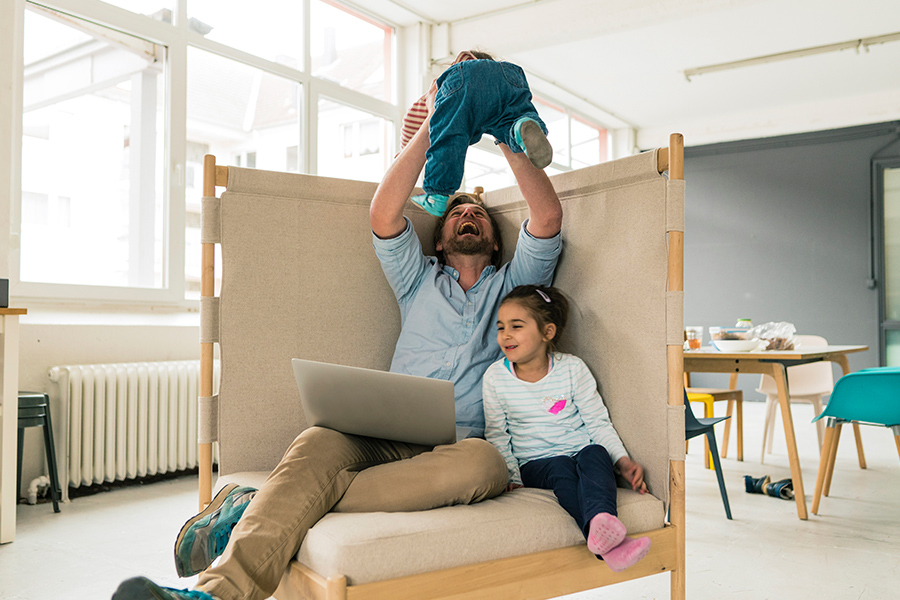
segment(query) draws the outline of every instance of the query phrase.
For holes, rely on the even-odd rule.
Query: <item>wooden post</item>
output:
[[[200,443],[198,448],[199,494],[199,505],[201,510],[211,502],[212,490],[212,443]],[[213,395],[213,366],[214,346],[212,342],[200,343],[200,388],[199,393],[201,397],[209,397]],[[201,289],[201,298],[214,297],[215,243],[202,243]],[[211,155],[205,155],[204,162],[203,197],[215,197],[216,171],[215,157]]]
[[[676,539],[676,567],[671,574],[670,595],[673,600],[684,600],[686,591],[685,564],[685,464],[683,459],[670,461],[670,522],[675,527]],[[682,345],[667,346],[668,366],[668,405],[673,406],[684,406],[684,400],[684,370]],[[683,231],[668,231],[668,292],[683,292],[684,269],[683,264]],[[671,134],[669,142],[667,166],[670,180],[684,180],[684,155],[683,136],[679,134]]]

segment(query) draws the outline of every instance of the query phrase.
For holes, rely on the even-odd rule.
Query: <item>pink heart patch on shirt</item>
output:
[[[564,396],[555,396],[551,397],[546,397],[541,401],[546,410],[552,414],[556,415],[566,406],[567,400]]]
[[[554,415],[559,413],[566,405],[566,399],[556,402],[549,410],[549,412]]]

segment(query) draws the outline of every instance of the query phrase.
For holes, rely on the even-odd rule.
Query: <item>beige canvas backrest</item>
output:
[[[222,298],[205,302],[202,340],[219,342],[221,355],[217,437],[220,474],[271,469],[297,434],[305,428],[290,361],[293,357],[382,369],[388,368],[399,327],[399,310],[372,248],[368,212],[376,184],[294,174],[228,168],[227,189],[219,199],[204,199],[203,241],[222,243]],[[681,294],[667,292],[667,230],[680,228],[683,214],[682,182],[670,182],[658,172],[655,151],[552,177],[564,209],[564,249],[554,283],[570,297],[573,312],[560,349],[581,356],[593,371],[618,431],[632,456],[644,465],[653,495],[668,501],[668,461],[683,454],[683,412],[666,408],[671,369],[667,369],[667,345],[680,344],[682,327]],[[486,203],[499,222],[509,259],[527,209],[517,187],[486,193]],[[433,253],[431,238],[435,219],[411,204],[406,210],[427,253]]]

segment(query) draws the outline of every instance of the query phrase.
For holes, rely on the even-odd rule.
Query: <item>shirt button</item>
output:
[[[451,366],[451,363],[450,362],[446,362],[446,366]]]

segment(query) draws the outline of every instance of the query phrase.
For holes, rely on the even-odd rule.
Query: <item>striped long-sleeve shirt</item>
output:
[[[401,133],[401,149],[405,147],[420,128],[428,114],[425,96],[421,96],[409,109],[403,119]]]
[[[574,355],[555,353],[549,373],[542,380],[533,383],[520,380],[515,375],[508,360],[504,358],[492,364],[486,371],[483,381],[483,402],[486,425],[485,438],[495,446],[505,458],[512,483],[522,484],[519,466],[535,459],[561,455],[573,455],[588,444],[604,445],[614,463],[628,454],[609,418],[609,413],[598,392],[596,381],[583,361]]]

